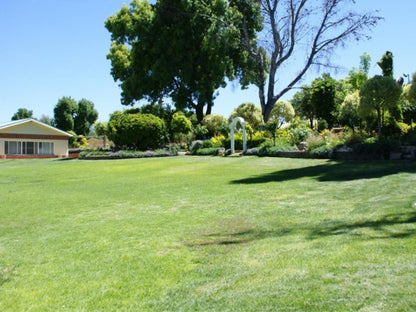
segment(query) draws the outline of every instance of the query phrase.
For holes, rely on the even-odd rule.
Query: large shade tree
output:
[[[54,118],[55,126],[60,129],[66,131],[74,131],[74,116],[77,111],[77,103],[73,98],[69,97],[63,97],[59,99],[54,109]]]
[[[98,112],[95,110],[93,102],[83,99],[77,103],[76,100],[70,97],[63,97],[59,99],[54,109],[54,122],[56,127],[62,130],[67,131],[73,131],[79,135],[88,135],[91,128],[94,123],[98,117]]]
[[[16,113],[12,116],[11,120],[18,120],[22,119],[31,118],[33,117],[33,111],[25,108],[19,108]]]
[[[78,103],[77,111],[74,117],[74,129],[75,133],[84,135],[88,135],[92,126],[98,118],[98,113],[94,107],[94,103],[85,99],[81,99]]]
[[[264,29],[259,35],[256,47],[250,43],[250,37],[246,37],[246,47],[253,60],[257,65],[257,74],[255,82],[259,90],[259,97],[264,121],[267,122],[274,105],[283,95],[296,86],[311,66],[331,65],[329,59],[335,49],[345,44],[348,40],[353,39],[359,40],[366,37],[365,33],[377,24],[380,19],[375,12],[359,13],[353,11],[354,0],[259,0],[264,18]],[[292,74],[287,80],[283,80],[282,70],[287,74],[288,65],[292,70]]]
[[[220,0],[213,1],[187,0],[159,0],[152,4],[145,0],[133,0],[129,7],[125,5],[114,15],[108,18],[105,25],[111,34],[112,42],[110,52],[107,56],[111,63],[111,73],[114,79],[119,82],[122,90],[122,104],[131,105],[142,98],[155,103],[166,97],[172,97],[177,109],[191,109],[195,111],[198,121],[202,121],[206,106],[206,113],[210,115],[217,89],[226,85],[227,79],[244,78],[245,83],[251,82],[247,75],[243,75],[253,63],[241,43],[242,31],[248,45],[253,45],[256,31],[261,27],[260,11],[256,1]]]

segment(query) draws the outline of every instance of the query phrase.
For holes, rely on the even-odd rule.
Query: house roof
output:
[[[11,128],[17,126],[31,123],[38,126],[60,134],[68,137],[72,137],[73,135],[69,133],[41,122],[37,120],[30,118],[26,118],[28,119],[22,119],[8,122],[4,123],[0,123],[0,131],[5,130],[3,129]]]

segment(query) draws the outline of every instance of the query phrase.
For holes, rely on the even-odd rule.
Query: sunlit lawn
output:
[[[0,161],[0,311],[409,311],[416,310],[416,162],[345,162],[275,158],[172,157],[164,158],[103,161],[55,160]]]

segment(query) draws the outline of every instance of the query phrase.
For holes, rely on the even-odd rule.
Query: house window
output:
[[[53,155],[53,143],[49,142],[39,142],[38,145],[38,154],[41,155]]]
[[[23,142],[9,141],[5,141],[4,151],[6,155],[53,155],[54,145],[52,142]]]

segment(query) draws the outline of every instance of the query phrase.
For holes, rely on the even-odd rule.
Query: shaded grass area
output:
[[[44,160],[0,161],[0,311],[323,311],[407,311],[416,309],[416,265],[414,254],[416,243],[416,179],[414,162],[336,162],[320,160],[244,157],[240,158],[178,157],[158,159],[139,159],[95,162]]]
[[[416,173],[416,167],[413,162],[400,161],[394,162],[387,162],[383,161],[377,162],[360,162],[356,161],[346,162],[334,162],[336,161],[323,164],[313,165],[306,167],[286,169],[251,177],[249,177],[239,180],[233,181],[233,183],[240,183],[251,184],[256,183],[279,182],[306,177],[310,177],[315,179],[318,181],[347,181],[363,179],[373,179],[400,173]]]

